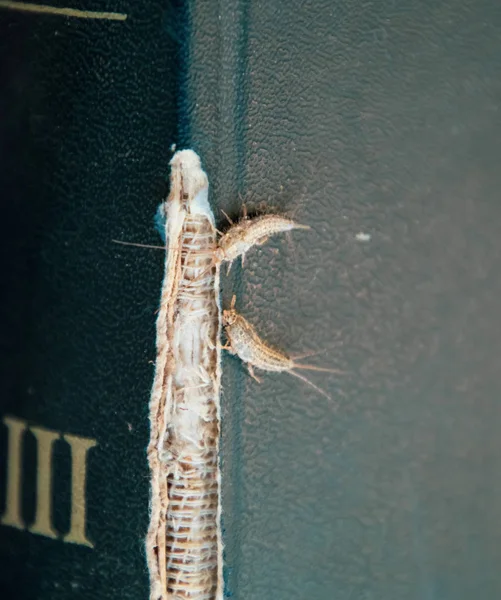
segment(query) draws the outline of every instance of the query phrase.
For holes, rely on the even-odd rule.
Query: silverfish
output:
[[[327,398],[332,399],[328,394],[305,377],[294,370],[299,369],[326,372],[338,374],[345,374],[340,370],[297,363],[294,358],[270,346],[261,339],[253,325],[234,309],[236,297],[233,296],[230,308],[223,311],[222,320],[228,342],[222,348],[239,357],[246,365],[250,375],[257,381],[262,381],[254,374],[254,368],[275,372],[286,372],[302,380]]]

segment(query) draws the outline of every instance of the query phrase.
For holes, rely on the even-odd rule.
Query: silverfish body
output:
[[[223,323],[228,340],[228,344],[225,348],[231,353],[237,355],[244,362],[248,365],[251,373],[253,367],[268,371],[280,372],[292,370],[295,366],[293,360],[285,354],[273,348],[261,339],[253,325],[248,322],[242,315],[238,314],[234,308],[223,311]]]
[[[227,232],[220,238],[215,255],[215,259],[218,264],[226,261],[231,262],[240,256],[244,259],[245,254],[254,246],[264,244],[270,236],[279,233],[290,231],[294,229],[310,229],[309,226],[299,224],[289,218],[273,214],[268,214],[249,219],[245,217],[237,223],[231,226]]]
[[[233,297],[230,309],[223,310],[223,324],[228,341],[224,348],[245,362],[251,376],[259,382],[259,378],[254,375],[254,367],[265,371],[278,372],[287,372],[305,382],[327,398],[332,399],[326,392],[298,373],[293,369],[302,369],[340,374],[344,371],[296,363],[294,359],[286,354],[270,346],[261,339],[253,325],[234,309],[235,301],[235,295]]]

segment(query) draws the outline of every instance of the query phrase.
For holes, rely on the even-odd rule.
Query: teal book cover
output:
[[[119,245],[113,240],[162,246],[153,218],[169,190],[169,164],[174,148],[192,148],[199,154],[210,183],[209,198],[220,230],[241,215],[243,203],[253,212],[271,211],[291,216],[312,230],[270,240],[222,275],[223,307],[236,295],[239,309],[269,343],[293,355],[314,354],[307,362],[343,370],[343,374],[307,373],[331,400],[288,374],[260,373],[261,384],[251,378],[238,358],[224,353],[221,404],[221,490],[225,597],[241,600],[461,600],[501,598],[501,481],[499,357],[501,353],[501,201],[501,113],[501,8],[493,1],[442,0],[359,2],[233,0],[201,1],[56,0],[48,4],[0,1],[0,598],[7,600],[148,600],[149,580],[144,544],[149,519],[148,408],[155,362],[155,323],[164,269],[164,251]]]

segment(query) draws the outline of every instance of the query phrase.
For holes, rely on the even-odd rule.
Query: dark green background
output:
[[[151,220],[166,192],[171,143],[199,151],[210,179],[212,202],[222,227],[220,207],[236,217],[243,201],[291,212],[314,229],[258,248],[222,282],[226,301],[237,291],[239,308],[269,341],[293,353],[326,350],[310,361],[347,370],[346,376],[310,375],[333,396],[332,403],[288,375],[266,375],[262,386],[249,379],[236,358],[223,360],[223,498],[227,593],[241,600],[464,600],[501,597],[501,406],[500,402],[501,182],[501,5],[491,1],[394,1],[337,3],[325,1],[128,3],[118,0],[112,5],[89,1],[84,8],[129,13],[126,23],[98,22],[0,12],[0,161],[2,279],[0,393],[3,413],[30,419],[31,423],[97,439],[100,446],[89,454],[88,529],[95,551],[4,528],[0,529],[1,598],[147,599],[147,576],[142,543],[148,520],[147,411],[154,355],[154,323],[163,269],[163,252],[115,246],[112,239],[158,244]],[[58,529],[68,530],[68,462],[61,447],[61,471],[56,477]],[[32,488],[27,481],[26,515],[33,513]],[[356,241],[359,231],[371,234],[370,242]]]

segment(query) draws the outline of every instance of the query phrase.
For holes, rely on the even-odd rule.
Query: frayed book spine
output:
[[[217,241],[213,215],[208,203],[208,182],[197,155],[188,149],[175,154],[172,160],[171,191],[165,207],[167,216],[166,229],[168,251],[157,326],[157,356],[154,381],[150,403],[151,436],[148,451],[151,476],[150,524],[146,542],[147,557],[150,574],[150,600],[221,600],[223,596],[219,455],[220,389],[220,347],[221,311],[219,297],[219,268],[212,264]]]

